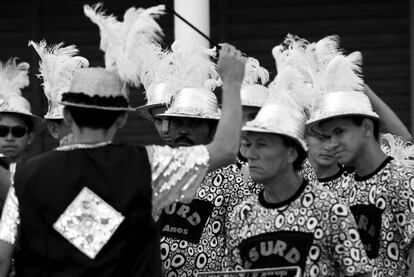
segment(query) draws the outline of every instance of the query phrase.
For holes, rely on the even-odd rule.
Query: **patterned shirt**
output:
[[[180,203],[175,203],[165,210],[161,217],[162,233],[164,235],[161,239],[161,258],[163,266],[163,272],[164,276],[193,276],[198,272],[205,272],[221,270],[222,262],[226,240],[225,221],[229,211],[233,210],[234,206],[250,195],[259,191],[260,186],[246,181],[246,177],[243,173],[246,165],[239,164],[233,164],[209,173],[204,179],[196,194],[195,200],[188,204]],[[186,219],[182,218],[183,211],[186,211]]]
[[[342,165],[338,164],[339,171],[332,176],[324,178],[317,178],[316,173],[309,160],[310,159],[306,159],[300,172],[300,174],[303,178],[312,182],[318,182],[318,183],[332,192],[337,194],[338,196],[343,197],[343,190],[340,185],[343,181],[343,179],[347,177],[353,170],[349,168],[345,169]]]
[[[372,276],[406,276],[408,271],[407,256],[411,241],[414,236],[414,172],[403,166],[392,158],[388,157],[375,171],[368,175],[363,177],[359,176],[354,173],[346,177],[341,184],[337,184],[337,189],[343,191],[344,198],[349,204],[357,222],[361,238],[367,251],[368,255],[372,260],[374,267]]]
[[[234,270],[294,266],[299,266],[302,270],[304,276],[335,276],[340,271],[349,276],[370,272],[371,268],[362,243],[359,237],[355,221],[348,207],[332,193],[318,185],[304,181],[299,190],[289,199],[280,203],[272,204],[266,202],[262,192],[257,195],[252,195],[234,209],[228,223],[228,248],[223,264],[225,270]]]

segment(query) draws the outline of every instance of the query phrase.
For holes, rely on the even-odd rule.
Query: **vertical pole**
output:
[[[174,0],[174,7],[175,11],[191,23],[206,35],[210,38],[210,11],[209,0]],[[203,46],[207,48],[211,48],[209,42],[179,18],[175,17],[174,20],[174,26],[175,40],[187,42],[197,45]]]

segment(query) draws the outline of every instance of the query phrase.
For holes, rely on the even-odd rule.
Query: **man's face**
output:
[[[32,134],[29,134],[27,127],[22,117],[18,115],[12,114],[0,114],[0,152],[12,159],[13,162],[17,161],[20,158],[28,144],[32,143]],[[15,129],[14,131],[9,131],[11,127]]]
[[[166,144],[170,145],[171,143],[171,138],[169,134],[169,124],[168,119],[163,118],[159,116],[159,115],[163,113],[168,109],[164,106],[160,107],[157,107],[153,108],[149,111],[152,116],[153,116],[153,122],[156,129],[160,137]]]
[[[244,136],[243,135],[241,150],[247,159],[248,160],[249,170],[253,181],[261,183],[265,185],[270,183],[277,178],[279,173],[283,171],[290,166],[293,166],[291,162],[289,166],[288,159],[290,148],[284,145],[282,137],[275,134],[271,134],[251,132],[246,132]]]
[[[324,135],[330,138],[330,146],[339,162],[346,165],[354,165],[360,153],[365,141],[364,132],[362,126],[357,126],[351,119],[345,118],[335,118],[327,120],[321,123],[320,126]]]
[[[170,133],[172,145],[173,147],[186,146],[190,146],[204,144],[208,144],[211,140],[213,136],[213,130],[211,130],[210,125],[207,120],[203,119],[190,118],[182,117],[170,117]]]
[[[325,136],[322,134],[308,134],[305,139],[308,146],[308,155],[310,160],[316,164],[321,167],[329,167],[337,164],[337,160],[334,154],[334,152],[330,144],[329,137]]]

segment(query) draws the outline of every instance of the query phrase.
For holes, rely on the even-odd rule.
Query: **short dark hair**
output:
[[[109,129],[114,123],[119,116],[125,113],[125,111],[119,111],[105,110],[89,108],[68,106],[64,107],[69,111],[75,123],[81,128],[85,127],[93,129]]]
[[[281,135],[283,142],[284,146],[287,147],[292,147],[297,151],[298,155],[296,159],[293,163],[293,167],[295,171],[297,171],[301,170],[304,162],[307,156],[307,154],[303,147],[302,147],[298,141],[292,138],[287,136]]]
[[[379,140],[379,134],[380,124],[379,120],[377,120],[370,118],[362,116],[352,116],[348,117],[355,125],[360,126],[362,125],[362,121],[365,119],[368,119],[372,121],[373,123],[373,132],[374,136],[377,141]]]

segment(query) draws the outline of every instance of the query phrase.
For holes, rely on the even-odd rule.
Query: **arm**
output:
[[[400,136],[403,140],[408,141],[412,141],[412,136],[408,130],[399,118],[385,102],[381,99],[371,90],[369,86],[365,84],[365,88],[364,92],[369,98],[373,107],[373,110],[379,115],[383,122],[386,132],[389,132],[394,135]]]
[[[223,105],[222,114],[213,141],[206,146],[209,153],[209,170],[211,171],[229,164],[235,162],[236,157],[238,152],[241,128],[241,122],[242,114],[240,98],[240,89],[244,74],[245,60],[241,55],[241,53],[232,46],[228,44],[223,44],[219,54],[218,67],[219,73],[223,83]]]
[[[17,235],[17,230],[20,222],[20,218],[18,208],[18,200],[15,193],[14,187],[11,187],[9,190],[2,213],[0,223],[0,277],[7,276],[9,271],[12,255],[14,251],[14,245]]]
[[[409,252],[410,262],[408,274],[407,276],[410,277],[414,277],[414,245],[411,245]]]
[[[14,250],[14,246],[13,245],[6,242],[0,240],[0,277],[4,277],[8,276],[9,270],[11,263],[12,255]]]

